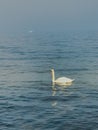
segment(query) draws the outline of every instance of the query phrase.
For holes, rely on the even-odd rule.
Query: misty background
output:
[[[0,0],[0,33],[8,33],[12,32],[13,33],[17,32],[32,31],[44,31],[51,30],[55,31],[60,30],[97,30],[98,28],[97,24],[98,22],[98,0]]]

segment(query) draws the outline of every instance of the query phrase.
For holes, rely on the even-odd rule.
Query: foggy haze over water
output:
[[[97,22],[98,24],[98,16],[97,18],[98,10],[98,1],[96,0],[72,0],[40,0],[15,0],[0,0],[0,33],[21,32],[33,30],[34,31],[44,31],[50,30],[48,31],[55,30],[85,30],[93,30],[98,29]]]

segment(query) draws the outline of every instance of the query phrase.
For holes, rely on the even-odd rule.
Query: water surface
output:
[[[32,32],[34,33],[29,33],[18,36],[13,36],[0,37],[0,129],[5,130],[67,130],[98,130],[98,68],[98,32],[52,32],[44,33]],[[66,76],[70,78],[74,78],[75,82],[71,86],[65,87],[54,86],[54,90],[51,81],[51,76],[50,71],[51,67],[55,69],[56,77],[62,76]]]

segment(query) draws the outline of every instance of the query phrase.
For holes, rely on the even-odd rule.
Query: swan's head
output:
[[[51,72],[54,72],[54,69],[51,69]]]

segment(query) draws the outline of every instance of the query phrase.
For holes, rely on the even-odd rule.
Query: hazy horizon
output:
[[[0,33],[18,32],[28,31],[44,30],[88,30],[98,30],[98,25],[97,27],[98,19],[97,15],[98,11],[98,1],[96,0],[72,0],[40,0],[42,1],[36,0],[13,0],[0,0]]]

